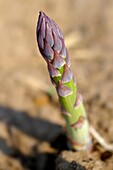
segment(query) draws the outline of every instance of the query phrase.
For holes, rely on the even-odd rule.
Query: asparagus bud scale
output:
[[[47,16],[44,12],[40,12],[36,31],[37,41],[39,49],[40,52],[43,57],[47,63],[48,69],[52,84],[55,86],[59,99],[59,100],[61,107],[61,111],[66,121],[67,137],[72,148],[76,150],[87,150],[90,148],[91,144],[91,140],[89,134],[89,126],[87,117],[83,104],[83,99],[79,92],[78,92],[76,84],[76,80],[73,74],[70,69],[70,64],[71,66],[70,60],[64,41],[64,37],[62,32],[55,22]]]

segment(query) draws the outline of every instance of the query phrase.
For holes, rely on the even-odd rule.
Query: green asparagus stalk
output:
[[[62,33],[60,29],[54,21],[47,16],[44,12],[40,12],[36,32],[38,45],[40,52],[47,63],[48,69],[50,75],[51,81],[56,88],[60,103],[61,107],[61,111],[66,121],[67,137],[72,148],[76,150],[87,150],[92,147],[91,146],[91,139],[89,133],[89,126],[87,117],[86,112],[84,108],[83,101],[83,99],[79,92],[78,92],[76,84],[76,80],[73,74],[70,69],[70,65],[71,65],[69,56],[67,50],[65,46],[63,33]]]

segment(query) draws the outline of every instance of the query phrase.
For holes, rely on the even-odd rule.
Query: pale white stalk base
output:
[[[89,130],[91,134],[97,141],[102,147],[109,151],[113,152],[113,144],[110,144],[106,142],[100,134],[96,131],[94,127],[90,125],[90,126]]]

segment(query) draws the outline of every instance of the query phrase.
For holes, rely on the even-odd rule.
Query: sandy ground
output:
[[[113,70],[113,18],[113,0],[97,0],[93,1],[89,0],[59,0],[55,1],[51,0],[45,0],[41,1],[37,0],[31,1],[16,0],[4,1],[0,0],[0,55],[0,170],[54,170],[56,166],[58,170],[66,170],[67,166],[70,170],[78,169],[99,170],[103,169],[113,170],[113,157],[112,153],[108,152],[100,146],[94,140],[94,151],[90,155],[87,153],[78,153],[67,150],[66,138],[64,132],[65,123],[60,113],[56,94],[50,96],[53,89],[53,87],[50,82],[45,63],[38,51],[35,32],[38,14],[40,10],[42,10],[55,20],[64,33],[72,64],[71,68],[76,76],[78,87],[84,98],[84,102],[87,110],[90,121],[94,126],[108,142],[113,143]]]

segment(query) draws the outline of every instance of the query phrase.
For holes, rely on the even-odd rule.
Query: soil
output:
[[[59,105],[57,96],[52,85],[47,71],[46,64],[38,52],[37,47],[35,33],[37,18],[39,11],[42,10],[55,20],[64,33],[68,50],[70,55],[72,64],[71,68],[76,76],[78,88],[84,99],[84,104],[87,111],[90,122],[95,128],[104,138],[108,143],[113,143],[113,56],[113,18],[113,0],[97,0],[93,1],[87,0],[59,0],[55,1],[51,0],[45,0],[41,1],[37,0],[31,1],[16,0],[4,1],[0,0],[0,30],[1,34],[0,49],[0,170],[68,170],[113,170],[113,154],[99,145],[97,141],[93,139],[93,148],[92,152],[77,152],[69,150],[65,133],[65,123],[59,110]]]

